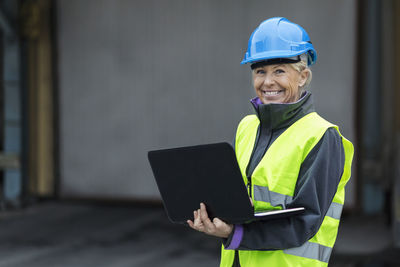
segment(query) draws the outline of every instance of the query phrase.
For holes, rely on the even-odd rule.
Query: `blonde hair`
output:
[[[307,79],[305,83],[300,89],[302,91],[304,91],[305,88],[309,88],[308,87],[311,82],[312,78],[312,71],[309,69],[308,64],[308,54],[303,54],[301,55],[300,56],[300,61],[296,63],[292,63],[288,64],[290,66],[295,70],[299,72],[301,72],[306,69],[308,70],[309,74]]]

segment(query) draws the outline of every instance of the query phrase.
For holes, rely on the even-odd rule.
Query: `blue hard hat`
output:
[[[280,17],[274,17],[276,18],[271,18],[264,21],[256,28],[250,37],[247,51],[241,64],[252,63],[269,60],[270,59],[291,58],[306,53],[308,54],[308,65],[312,65],[316,62],[317,56],[316,52],[306,31],[300,25],[290,22],[288,19]]]

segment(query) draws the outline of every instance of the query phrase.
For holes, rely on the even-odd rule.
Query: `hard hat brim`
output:
[[[256,63],[262,61],[267,61],[271,59],[285,58],[289,58],[297,56],[305,53],[309,53],[311,57],[311,62],[309,62],[309,66],[315,63],[316,59],[316,53],[314,49],[310,49],[310,50],[306,52],[302,51],[292,51],[294,52],[289,54],[287,50],[281,51],[269,51],[261,53],[257,53],[257,55],[256,56],[243,59],[241,62],[242,66],[244,64],[252,63],[250,64]]]

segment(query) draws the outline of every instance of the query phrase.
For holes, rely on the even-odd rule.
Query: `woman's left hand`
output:
[[[233,224],[227,224],[218,218],[214,218],[212,222],[208,216],[208,214],[205,206],[202,202],[200,205],[200,209],[194,212],[194,221],[188,220],[187,222],[190,227],[195,230],[206,233],[206,234],[218,237],[227,238],[233,230]]]

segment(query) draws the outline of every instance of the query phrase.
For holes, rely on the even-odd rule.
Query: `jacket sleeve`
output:
[[[345,158],[341,137],[334,128],[329,128],[319,142],[309,153],[301,166],[292,202],[287,204],[287,208],[300,207],[305,207],[305,211],[303,214],[291,217],[266,221],[255,221],[248,224],[239,225],[235,225],[234,230],[228,238],[224,240],[225,249],[253,250],[270,250],[283,249],[300,246],[316,234],[327,212],[335,194],[344,168],[344,162]]]

